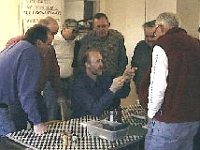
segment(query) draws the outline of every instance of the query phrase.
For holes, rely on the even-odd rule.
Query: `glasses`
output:
[[[156,37],[156,32],[159,26],[160,25],[157,25],[154,32],[153,31],[152,37]]]

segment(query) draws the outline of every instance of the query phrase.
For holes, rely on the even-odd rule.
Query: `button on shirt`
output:
[[[129,84],[125,84],[123,88],[117,91],[115,94],[109,90],[110,87],[112,83],[112,79],[111,77],[103,76],[98,76],[96,81],[92,80],[90,77],[85,74],[81,76],[77,79],[76,79],[72,88],[72,100],[71,98],[72,104],[72,109],[73,113],[72,116],[75,117],[80,117],[86,115],[90,115],[99,116],[104,110],[108,108],[114,103],[121,98],[127,97],[130,91],[130,87]]]
[[[35,100],[36,95],[37,83],[39,77],[40,67],[40,56],[38,51],[36,47],[28,42],[26,41],[21,41],[16,44],[12,45],[0,53],[0,103],[4,103],[8,105],[13,105],[19,102],[19,100],[24,110],[28,115],[29,119],[35,124],[37,124],[41,122],[41,118],[37,108],[36,99]]]

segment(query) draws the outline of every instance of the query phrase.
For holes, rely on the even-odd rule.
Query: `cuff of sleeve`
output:
[[[109,87],[108,92],[113,95],[116,94],[114,92],[110,90],[110,89]]]
[[[35,125],[42,123],[43,122],[39,119],[40,120],[34,120],[33,123]]]
[[[148,118],[152,119],[155,115],[155,113],[150,111],[148,111],[147,114]]]
[[[42,116],[38,113],[37,112],[36,110],[34,114],[35,115],[30,115],[28,116],[30,121],[32,121],[34,125],[36,125],[42,122],[41,117]]]

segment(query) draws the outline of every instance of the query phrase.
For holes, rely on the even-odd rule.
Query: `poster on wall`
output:
[[[57,20],[58,24],[61,25],[62,5],[63,4],[62,0],[21,0],[20,3],[20,18],[22,26],[22,31],[23,33],[27,31],[27,29],[31,27],[35,24],[37,24],[39,20],[44,18],[48,16],[50,16]]]

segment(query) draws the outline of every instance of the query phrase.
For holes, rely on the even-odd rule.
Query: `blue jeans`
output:
[[[0,136],[4,136],[9,133],[12,132],[16,131],[16,129],[14,123],[11,119],[10,114],[8,110],[8,108],[0,108]]]
[[[148,130],[147,134],[145,138],[145,150],[192,150],[193,148],[193,139],[198,130],[198,129],[200,125],[200,121],[195,122],[177,123],[170,123],[160,122],[156,120],[151,120],[150,122],[149,120]]]

